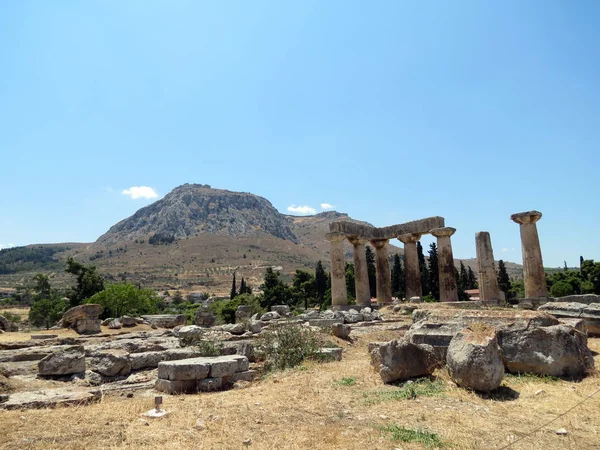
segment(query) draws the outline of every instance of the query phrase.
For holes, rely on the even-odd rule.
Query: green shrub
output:
[[[264,330],[261,334],[261,338],[257,341],[259,351],[264,355],[265,361],[265,371],[283,370],[288,368],[292,368],[300,364],[306,359],[317,359],[318,351],[321,347],[322,341],[319,334],[309,328],[298,325],[281,324],[274,329],[270,330]]]
[[[18,315],[7,311],[2,311],[1,310],[0,315],[4,317],[8,320],[8,322],[16,324],[21,322],[22,321],[21,316]]]
[[[562,297],[572,295],[575,293],[572,286],[569,282],[565,281],[557,281],[551,288],[551,297]]]
[[[130,315],[155,314],[158,310],[158,305],[161,300],[157,293],[150,289],[138,289],[133,283],[116,283],[110,285],[100,292],[97,293],[85,301],[85,303],[101,304],[104,308],[102,318],[115,317],[120,317],[124,315]]]
[[[260,299],[252,294],[242,294],[237,296],[231,300],[225,300],[213,302],[210,306],[211,311],[213,312],[222,323],[235,323],[235,314],[239,306],[244,305],[248,305],[252,306],[252,314],[266,312],[260,305]]]
[[[427,378],[422,378],[415,381],[411,381],[404,383],[399,389],[370,392],[363,393],[367,404],[375,404],[387,401],[392,401],[414,399],[420,396],[441,396],[445,389],[445,386],[443,382],[439,380],[432,381]]]
[[[408,443],[413,442],[421,443],[427,448],[437,447],[438,448],[443,446],[443,443],[437,434],[421,430],[415,430],[406,428],[393,424],[382,428],[383,431],[389,434],[391,440],[404,442]]]
[[[338,380],[337,383],[335,383],[341,386],[351,386],[356,384],[356,378],[354,377],[348,377]]]
[[[29,312],[29,321],[33,326],[40,327],[44,326],[48,329],[56,324],[61,318],[64,313],[70,306],[66,300],[55,298],[49,299],[41,299],[34,302]]]

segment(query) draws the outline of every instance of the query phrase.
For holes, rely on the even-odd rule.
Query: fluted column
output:
[[[523,266],[525,290],[525,298],[531,298],[548,297],[541,251],[537,229],[536,222],[541,219],[543,213],[536,211],[529,211],[511,215],[511,219],[520,225],[520,231],[522,247]]]
[[[476,235],[476,247],[479,293],[480,300],[485,301],[492,301],[499,302],[504,299],[499,288],[494,262],[493,250],[489,232],[478,232]]]
[[[422,298],[422,291],[418,255],[416,243],[421,239],[421,234],[416,234],[412,233],[398,236],[398,238],[404,245],[405,284],[406,286],[406,300],[409,300],[414,297]]]
[[[345,270],[343,243],[346,237],[343,233],[328,233],[326,238],[330,241],[331,247],[331,282],[332,308],[339,306],[344,306],[348,304],[346,287]]]
[[[371,244],[375,247],[376,253],[376,280],[377,284],[376,288],[377,298],[377,303],[380,305],[392,303],[391,296],[391,276],[388,253],[387,247],[389,240],[385,239],[378,239],[376,240],[370,240]]]
[[[444,227],[431,230],[431,234],[437,238],[438,254],[438,268],[439,276],[440,298],[440,302],[453,302],[458,301],[458,296],[453,255],[450,237],[455,233],[456,229],[449,227]]]
[[[371,302],[368,274],[365,249],[365,245],[368,241],[366,239],[362,239],[355,236],[351,236],[347,238],[354,247],[354,262],[355,284],[355,292],[356,304],[360,306],[370,306]]]

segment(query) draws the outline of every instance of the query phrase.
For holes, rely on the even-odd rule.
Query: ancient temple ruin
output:
[[[438,216],[380,228],[344,221],[330,223],[330,232],[327,237],[331,244],[331,272],[332,308],[343,309],[348,303],[346,288],[343,242],[347,239],[354,246],[355,284],[356,305],[361,306],[370,306],[370,293],[364,245],[368,242],[375,248],[376,259],[377,301],[379,305],[391,303],[391,276],[389,264],[388,249],[389,240],[396,238],[404,243],[404,255],[407,299],[418,299],[422,298],[418,257],[416,244],[423,234],[431,234],[437,238],[439,259],[438,267],[440,280],[440,299],[445,302],[458,301],[457,289],[450,237],[457,231],[450,227],[446,227],[444,218]]]

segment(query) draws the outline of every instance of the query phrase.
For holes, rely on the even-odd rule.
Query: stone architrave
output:
[[[389,242],[387,239],[370,240],[371,244],[375,247],[376,253],[376,279],[377,303],[380,305],[392,303],[391,294],[391,276],[387,246]]]
[[[455,233],[456,229],[451,227],[444,227],[431,230],[431,234],[437,238],[438,252],[438,270],[439,276],[440,302],[453,302],[458,301],[458,294],[455,273],[455,269],[452,249],[450,237]]]
[[[421,237],[421,234],[411,233],[398,236],[399,240],[404,243],[404,256],[405,274],[406,296],[406,300],[416,297],[421,298],[422,296],[422,291],[417,248],[416,244]]]
[[[354,247],[354,261],[355,283],[355,292],[356,304],[360,306],[370,306],[371,302],[369,283],[365,249],[366,239],[362,239],[357,237],[352,236],[347,238]]]
[[[344,253],[343,248],[343,242],[347,237],[341,233],[328,233],[326,237],[330,241],[331,247],[331,281],[332,303],[332,308],[348,305],[346,286]]]
[[[476,233],[476,253],[477,259],[478,281],[480,294],[479,295],[480,300],[485,301],[494,301],[498,302],[503,299],[498,283],[494,262],[493,250],[489,232],[483,231]]]
[[[511,219],[520,225],[520,231],[522,247],[523,269],[524,273],[525,295],[526,298],[544,298],[548,297],[541,251],[537,229],[536,222],[541,219],[543,213],[536,211],[529,211],[511,215]]]

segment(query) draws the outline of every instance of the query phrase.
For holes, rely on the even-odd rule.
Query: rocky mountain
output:
[[[262,197],[248,193],[234,192],[225,190],[213,189],[208,185],[194,184],[185,184],[174,189],[163,198],[148,206],[140,209],[133,215],[116,224],[97,240],[98,244],[108,245],[150,238],[156,236],[162,239],[183,239],[202,234],[208,234],[239,237],[256,235],[260,231],[296,243],[300,241],[290,228],[290,220],[277,211],[269,201]]]

